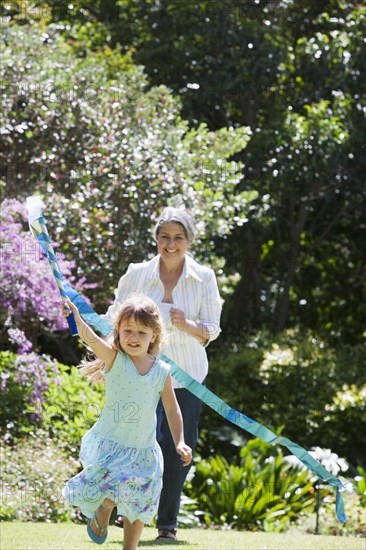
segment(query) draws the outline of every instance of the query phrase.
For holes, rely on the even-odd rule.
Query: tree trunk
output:
[[[300,242],[301,234],[304,229],[307,216],[307,207],[305,203],[301,203],[298,212],[296,223],[293,220],[293,209],[291,209],[290,216],[290,222],[291,248],[288,257],[288,261],[286,267],[286,274],[282,290],[279,295],[276,306],[274,318],[273,329],[274,334],[283,331],[286,326],[288,316],[290,300],[290,291],[294,283],[294,282],[300,249]],[[282,262],[286,262],[285,258]]]

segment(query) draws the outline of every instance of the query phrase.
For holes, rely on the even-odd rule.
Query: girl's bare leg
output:
[[[90,524],[93,532],[99,536],[103,536],[106,528],[108,528],[110,517],[114,507],[116,506],[116,503],[106,497],[103,502],[98,508],[96,512],[97,520],[101,529],[98,529],[94,519],[92,519]]]
[[[124,531],[123,550],[137,550],[138,544],[140,540],[144,525],[144,523],[139,520],[135,520],[132,524],[125,516],[124,521]]]

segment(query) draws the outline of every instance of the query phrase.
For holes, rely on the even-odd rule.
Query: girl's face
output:
[[[189,243],[182,226],[180,224],[172,222],[168,222],[160,228],[157,238],[157,243],[158,251],[163,261],[168,262],[175,261],[173,262],[178,262],[183,259],[186,251],[187,251]]]
[[[133,357],[141,357],[147,354],[151,342],[154,342],[156,336],[151,328],[137,322],[132,318],[128,319],[122,320],[119,327],[119,342],[124,352]]]

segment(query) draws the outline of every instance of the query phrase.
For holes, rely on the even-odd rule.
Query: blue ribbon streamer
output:
[[[171,375],[183,386],[207,405],[227,420],[255,436],[272,445],[280,444],[284,446],[318,477],[329,484],[336,487],[336,513],[340,522],[344,523],[346,519],[341,492],[347,489],[338,478],[334,476],[327,470],[302,447],[285,437],[278,436],[269,429],[242,413],[233,409],[225,402],[206,387],[198,382],[187,373],[180,368],[175,362],[168,357],[161,354],[160,357],[171,366]]]
[[[67,296],[74,304],[77,308],[79,312],[87,323],[91,325],[100,332],[103,336],[107,336],[111,332],[111,328],[109,324],[97,314],[87,302],[77,293],[68,283],[64,283],[64,289]]]
[[[336,488],[336,515],[341,523],[346,522],[342,492],[347,489],[340,480],[326,469],[302,447],[285,437],[279,436],[266,427],[242,413],[232,408],[220,398],[193,378],[168,357],[161,354],[161,359],[170,365],[172,377],[199,399],[224,418],[242,429],[272,445],[278,444],[286,447],[300,461],[321,480]],[[70,285],[64,284],[66,294],[77,307],[82,317],[105,336],[109,334],[112,328],[107,322],[102,319]]]
[[[40,217],[30,223],[30,228],[37,239],[45,254],[62,298],[66,300],[65,284],[62,273],[48,233],[46,223],[42,214]],[[76,336],[78,332],[74,316],[72,312],[67,318],[70,332],[72,336]]]

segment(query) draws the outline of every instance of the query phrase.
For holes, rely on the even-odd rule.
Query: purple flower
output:
[[[6,325],[13,329],[19,329],[23,332],[8,333],[13,342],[17,342],[19,347],[19,353],[25,353],[31,349],[30,341],[34,341],[41,330],[41,326],[50,331],[67,330],[67,324],[61,314],[61,300],[58,288],[47,260],[37,240],[29,231],[25,205],[15,199],[5,199],[0,206],[0,227],[1,241],[0,258],[2,268],[0,274],[0,311],[5,312]],[[57,258],[64,277],[80,291],[86,286],[85,281],[81,280],[78,284],[74,284],[74,278],[71,271],[75,268],[75,262],[65,260],[63,253],[57,253]]]
[[[48,369],[51,363],[53,371],[57,367],[53,360],[45,356],[40,356],[34,353],[24,353],[15,359],[15,368],[16,372],[15,381],[30,388],[29,399],[29,403],[33,406],[33,411],[30,416],[32,422],[36,422],[41,418],[42,412],[42,408],[44,401],[44,394],[47,392],[50,382],[48,374]],[[6,391],[6,380],[10,375],[6,373],[2,373],[2,386]]]
[[[22,355],[29,352],[30,351],[32,347],[32,343],[27,339],[23,331],[18,328],[9,328],[7,332],[8,332],[9,338],[10,341],[18,345],[18,355]]]

